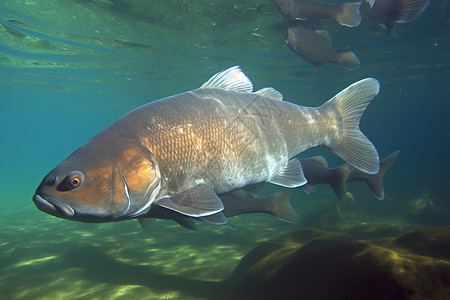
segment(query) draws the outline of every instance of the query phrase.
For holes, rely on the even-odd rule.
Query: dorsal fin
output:
[[[253,93],[273,99],[278,100],[283,100],[283,98],[282,94],[273,88],[271,87],[265,87],[267,88],[263,88]]]
[[[208,81],[203,84],[200,88],[205,89],[219,89],[231,91],[242,92],[252,92],[253,88],[252,82],[249,79],[242,71],[239,66],[235,66],[228,69],[218,73],[211,77]]]

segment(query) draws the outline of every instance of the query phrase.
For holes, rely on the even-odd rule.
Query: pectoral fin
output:
[[[299,187],[306,184],[307,180],[304,175],[302,167],[300,161],[296,158],[292,158],[294,159],[289,160],[283,169],[276,175],[271,178],[268,182],[285,187],[292,188]]]
[[[155,201],[154,204],[155,204],[191,217],[202,217],[211,215],[219,212],[223,210],[223,204],[212,188],[203,183],[195,186],[187,190],[169,197],[164,197]]]

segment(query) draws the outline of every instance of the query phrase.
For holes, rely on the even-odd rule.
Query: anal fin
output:
[[[283,169],[276,175],[271,178],[268,182],[285,187],[292,188],[300,187],[307,183],[307,180],[304,175],[302,167],[300,162],[297,158],[293,158],[288,161]]]

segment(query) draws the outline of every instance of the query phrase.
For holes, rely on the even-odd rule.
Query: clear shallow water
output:
[[[269,1],[251,1],[241,4],[224,1],[160,1],[144,4],[140,1],[11,1],[0,4],[0,111],[2,131],[0,187],[1,215],[0,252],[0,289],[7,298],[111,298],[184,299],[201,297],[189,289],[205,280],[219,282],[228,276],[243,256],[258,243],[302,226],[283,223],[270,216],[242,216],[229,220],[238,231],[200,223],[198,232],[190,232],[169,221],[158,221],[149,229],[143,232],[135,221],[106,224],[82,224],[54,218],[38,211],[30,199],[45,174],[91,137],[126,112],[144,103],[197,87],[218,71],[239,64],[257,88],[272,86],[283,93],[285,99],[304,105],[319,105],[349,84],[365,77],[376,77],[381,82],[381,91],[363,116],[361,128],[377,147],[381,157],[400,149],[399,159],[385,177],[386,200],[377,201],[363,184],[355,183],[348,186],[363,213],[359,222],[423,225],[435,225],[434,220],[406,218],[413,208],[422,203],[432,203],[441,212],[450,213],[448,185],[449,151],[449,95],[450,42],[449,27],[442,21],[439,3],[432,3],[421,17],[413,23],[397,25],[395,37],[388,36],[377,26],[364,23],[355,28],[342,28],[331,22],[325,22],[336,48],[351,47],[363,64],[353,73],[327,62],[319,72],[287,48],[284,42],[287,26]],[[293,193],[292,202],[303,219],[314,212],[337,201],[329,187],[319,187],[312,196],[300,190]],[[306,151],[303,156],[325,155],[333,167],[343,162],[321,148]]]

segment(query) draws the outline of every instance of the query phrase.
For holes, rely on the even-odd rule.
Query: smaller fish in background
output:
[[[260,212],[269,214],[276,217],[281,220],[290,223],[299,223],[299,218],[297,214],[290,204],[289,199],[294,189],[284,189],[267,197],[261,198],[257,197],[247,189],[244,188],[219,196],[224,204],[224,208],[223,212],[225,217],[229,218],[237,215]]]
[[[380,200],[384,200],[384,193],[383,178],[385,174],[393,164],[397,158],[399,151],[397,151],[384,158],[380,163],[380,171],[376,174],[371,175],[360,171],[352,167],[348,164],[344,164],[336,168],[329,168],[326,160],[322,156],[318,156],[300,160],[303,168],[304,174],[307,179],[307,184],[302,187],[308,194],[314,191],[317,184],[325,184],[331,186],[341,202],[345,202],[347,196],[346,183],[357,181],[364,181],[368,186],[376,198]]]
[[[396,160],[399,153],[399,151],[397,151],[384,158],[380,163],[380,171],[376,174],[371,175],[360,171],[352,167],[352,171],[348,177],[347,182],[360,181],[364,181],[368,186],[372,192],[375,197],[380,200],[384,200],[384,193],[383,178],[388,169],[389,169]]]
[[[331,40],[327,31],[323,30],[316,30],[312,31],[307,29],[301,25],[288,28],[288,34],[286,42],[291,49],[313,65],[315,67],[319,69],[324,61],[328,61],[339,64],[348,69],[353,70],[359,67],[360,63],[356,55],[350,51],[337,51],[331,48]]]
[[[321,156],[317,156],[304,159],[300,159],[308,183],[301,187],[307,194],[312,193],[316,190],[316,185],[321,184],[329,185],[341,202],[345,202],[347,195],[346,184],[349,176],[352,171],[352,167],[346,164],[336,168],[329,168],[326,159]]]
[[[347,199],[347,191],[346,186],[347,182],[360,181],[364,181],[377,199],[384,200],[384,195],[383,178],[385,174],[395,161],[400,151],[396,151],[384,159],[380,163],[380,171],[373,175],[362,172],[348,164],[344,164],[335,168],[329,168],[326,159],[321,156],[300,159],[303,168],[304,174],[308,181],[306,185],[302,186],[305,192],[310,193],[314,192],[316,185],[321,184],[329,185],[334,191],[339,200],[344,203]],[[239,215],[253,213],[267,213],[283,221],[296,224],[300,222],[298,215],[292,207],[289,200],[294,189],[284,189],[274,194],[263,198],[256,196],[259,188],[262,184],[254,184],[241,189],[220,195],[224,208],[223,213],[226,218],[230,218]],[[190,230],[196,230],[195,219],[160,206],[154,206],[144,218],[138,218],[141,228],[146,229],[156,219],[169,219]],[[207,218],[203,220],[208,222]]]
[[[360,12],[363,19],[375,24],[379,24],[390,33],[392,33],[395,23],[408,23],[418,18],[422,14],[429,4],[431,0],[376,0],[373,2],[368,2],[374,0],[366,0],[361,5]]]
[[[230,218],[239,215],[253,213],[267,213],[283,221],[296,224],[299,223],[299,217],[291,205],[289,199],[294,189],[284,189],[274,194],[263,198],[255,196],[251,189],[257,190],[257,184],[249,187],[244,188],[231,192],[219,195],[224,205],[223,213],[226,218]],[[153,223],[155,219],[169,219],[190,230],[196,230],[195,219],[160,206],[156,206],[143,218],[137,218],[143,230],[147,228]],[[209,222],[209,220],[203,218],[204,221]]]
[[[272,0],[273,3],[277,10],[290,19],[301,20],[303,21],[308,20],[333,19],[341,25],[349,27],[355,27],[359,25],[361,21],[360,8],[361,2],[357,2],[336,4],[328,3],[316,0]]]

